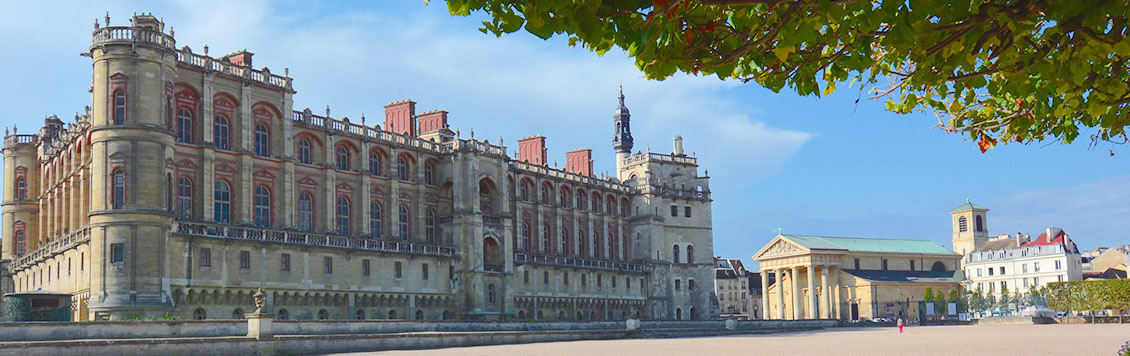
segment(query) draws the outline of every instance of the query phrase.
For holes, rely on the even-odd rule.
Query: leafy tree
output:
[[[928,302],[932,302],[934,299],[933,292],[931,287],[927,286],[924,291],[923,301]]]
[[[986,0],[946,1],[843,0],[837,1],[738,0],[447,0],[449,13],[462,16],[484,11],[489,17],[480,30],[498,36],[523,30],[544,39],[563,34],[571,46],[581,46],[602,55],[614,47],[624,49],[647,78],[661,80],[679,72],[752,82],[778,92],[786,87],[802,95],[829,95],[844,83],[870,89],[869,97],[886,99],[886,108],[895,112],[932,111],[942,130],[967,134],[984,151],[998,144],[1058,140],[1069,144],[1085,129],[1093,142],[1127,142],[1126,128],[1130,123],[1130,85],[1126,80],[1130,67],[1130,42],[1125,1]]]

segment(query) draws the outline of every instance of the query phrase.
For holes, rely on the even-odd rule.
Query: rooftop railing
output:
[[[331,130],[348,133],[395,145],[420,149],[437,154],[449,152],[449,148],[442,144],[419,138],[406,136],[350,122],[317,115],[304,111],[294,111],[292,117],[293,122],[300,125],[315,127],[323,127]]]
[[[621,183],[607,180],[584,176],[582,175],[561,170],[538,165],[530,164],[525,162],[513,160],[509,162],[513,168],[553,178],[594,186],[623,193],[630,193],[631,188]]]
[[[649,152],[633,155],[624,159],[622,162],[624,166],[638,163],[646,161],[655,161],[672,163],[693,165],[697,165],[697,158],[683,155],[673,155]]]
[[[457,151],[463,150],[470,151],[476,151],[498,156],[506,156],[506,147],[495,145],[470,139],[457,139],[446,143],[445,144],[449,149]]]
[[[270,73],[266,68],[259,70],[246,66],[237,65],[224,60],[213,58],[209,56],[193,53],[187,46],[176,52],[178,61],[182,64],[232,76],[267,85],[281,88],[292,89],[292,79],[286,76],[282,76]]]
[[[448,256],[454,256],[454,248],[447,246],[441,246],[386,240],[314,233],[249,227],[231,226],[218,224],[191,222],[176,222],[172,231],[176,233],[188,236],[218,238],[222,239],[271,242],[296,245],[329,247],[400,253],[420,255]]]
[[[39,136],[32,134],[13,134],[5,136],[4,141],[4,146],[29,145],[36,145]]]
[[[92,45],[146,43],[171,48],[175,48],[175,40],[171,35],[152,29],[142,27],[124,26],[109,26],[95,29],[92,35],[93,39]]]
[[[517,264],[522,263],[541,264],[562,266],[592,268],[598,269],[615,270],[635,272],[645,272],[646,270],[644,266],[640,264],[624,262],[583,259],[566,257],[539,255],[541,254],[529,254],[518,252],[514,253],[514,262]]]

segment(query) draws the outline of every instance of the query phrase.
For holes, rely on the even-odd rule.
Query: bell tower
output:
[[[957,254],[965,255],[979,247],[989,240],[987,226],[987,214],[988,208],[968,201],[950,210],[952,219],[953,235],[953,249]]]
[[[623,164],[622,161],[630,156],[633,145],[633,138],[630,129],[630,114],[624,103],[625,96],[621,85],[619,97],[619,104],[615,111],[613,116],[615,129],[615,133],[613,141],[613,147],[616,153],[616,160],[617,174],[619,175]]]

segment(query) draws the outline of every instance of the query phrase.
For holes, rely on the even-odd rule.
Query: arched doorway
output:
[[[675,319],[678,320],[682,320],[682,312],[681,308],[676,308],[675,313]]]

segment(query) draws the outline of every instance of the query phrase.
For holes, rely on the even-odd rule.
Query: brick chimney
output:
[[[566,171],[588,177],[592,176],[592,149],[578,149],[566,153]]]
[[[240,66],[244,66],[249,67],[252,65],[252,59],[253,53],[250,52],[244,49],[227,55],[221,58],[221,60],[226,60],[233,64]]]
[[[391,103],[385,106],[385,130],[394,133],[409,136],[416,136],[416,128],[415,103],[409,99],[405,99]]]
[[[447,119],[448,112],[440,110],[433,110],[423,113],[416,117],[416,121],[418,126],[418,131],[421,133],[426,133],[432,131],[448,128]]]
[[[533,136],[525,137],[519,140],[519,145],[518,160],[526,162],[534,165],[545,166],[547,159],[547,154],[545,146],[546,137],[538,135],[540,136]]]

